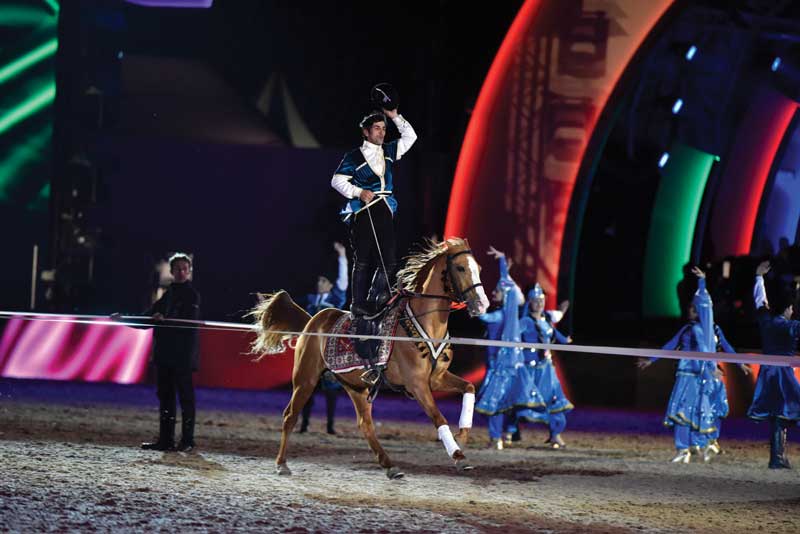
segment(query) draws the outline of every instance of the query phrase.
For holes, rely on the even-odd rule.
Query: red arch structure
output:
[[[586,90],[583,95],[560,95],[566,117],[572,110],[577,126],[571,130],[583,130],[582,135],[567,141],[573,143],[573,154],[564,158],[557,140],[540,139],[536,147],[518,131],[530,132],[536,111],[527,107],[539,105],[529,97],[538,89],[531,86],[531,69],[542,69],[542,56],[553,57],[559,44],[542,46],[543,24],[551,23],[552,17],[539,16],[544,10],[555,7],[541,0],[526,0],[512,24],[488,72],[466,132],[456,168],[444,233],[448,236],[465,236],[471,240],[473,248],[484,251],[491,243],[509,252],[524,271],[522,278],[527,281],[538,280],[548,293],[548,306],[556,301],[556,285],[567,210],[587,143],[593,134],[599,116],[633,56],[674,0],[631,2],[631,13],[614,22],[624,26],[626,36],[608,39],[603,75],[587,81],[576,79]],[[549,137],[548,124],[541,124],[540,138]],[[493,233],[495,228],[516,229],[501,236]],[[550,73],[544,73],[551,84],[554,78]],[[564,76],[563,86],[569,85],[569,76]],[[551,65],[550,70],[557,71],[561,68]]]
[[[601,68],[591,70],[590,79],[580,79],[581,73],[561,75],[561,65],[552,61],[563,54],[564,40],[548,41],[545,24],[551,24],[554,17],[575,15],[544,12],[558,8],[555,4],[537,0],[526,0],[513,22],[487,74],[464,138],[455,173],[444,235],[468,237],[475,251],[482,251],[493,245],[512,256],[517,266],[513,274],[521,285],[538,281],[548,294],[548,306],[555,305],[562,243],[569,204],[589,139],[593,136],[597,120],[634,55],[661,18],[673,4],[673,0],[628,3],[628,13],[618,14],[613,23],[623,27],[625,35],[607,36]],[[558,139],[558,119],[552,119],[556,106],[563,110],[563,123],[574,137]],[[603,22],[579,13],[579,21],[589,27],[598,27]],[[486,279],[491,280],[496,270],[484,260]],[[485,372],[482,368],[469,373],[468,379],[480,380]],[[547,95],[537,94],[540,83],[548,84]],[[577,95],[570,91],[570,86],[581,88]],[[553,89],[561,92],[554,98]]]

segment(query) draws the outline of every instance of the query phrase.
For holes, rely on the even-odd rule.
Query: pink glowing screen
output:
[[[131,328],[104,320],[69,322],[70,318],[64,315],[63,322],[56,322],[43,317],[32,320],[13,318],[0,324],[0,377],[16,378],[108,382],[124,384],[145,383],[148,377],[148,365],[152,349],[152,330]],[[200,369],[195,375],[195,386],[246,389],[268,389],[290,383],[294,357],[293,350],[288,350],[282,354],[266,357],[257,363],[248,351],[253,334],[240,331],[203,330],[200,334]]]

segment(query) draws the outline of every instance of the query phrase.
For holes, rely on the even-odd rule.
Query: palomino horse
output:
[[[408,294],[410,309],[424,332],[432,339],[443,339],[446,334],[451,301],[466,303],[469,313],[474,316],[484,313],[489,303],[479,278],[479,267],[465,239],[453,238],[441,243],[428,242],[423,250],[407,259],[405,267],[398,272],[398,283]],[[259,354],[281,353],[286,349],[285,343],[292,337],[275,331],[303,331],[296,342],[292,380],[294,391],[284,414],[280,446],[276,459],[277,474],[292,474],[286,463],[288,440],[301,410],[309,398],[326,367],[323,356],[328,338],[312,334],[329,333],[336,322],[346,312],[336,309],[325,309],[311,317],[291,299],[286,292],[282,291],[269,296],[252,311],[259,333],[252,352]],[[466,444],[472,423],[475,389],[473,385],[448,371],[452,353],[448,350],[436,359],[431,358],[423,343],[396,341],[384,375],[389,384],[401,386],[417,400],[433,423],[447,452],[459,470],[471,469],[445,419],[434,402],[432,391],[462,393],[462,408],[457,437],[462,444]],[[404,475],[392,462],[377,439],[372,418],[372,405],[368,401],[368,388],[360,378],[363,368],[336,375],[353,402],[359,425],[377,459],[389,478],[399,478]],[[398,335],[412,337],[401,321],[402,330],[398,329]]]

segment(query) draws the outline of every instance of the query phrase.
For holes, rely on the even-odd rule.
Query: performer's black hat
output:
[[[394,110],[398,107],[398,94],[396,89],[390,84],[385,82],[375,85],[371,90],[370,96],[372,104],[379,109]]]

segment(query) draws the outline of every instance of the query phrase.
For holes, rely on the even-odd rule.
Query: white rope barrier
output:
[[[505,341],[470,338],[451,337],[447,339],[429,339],[434,344],[448,343],[454,345],[488,347],[501,347],[540,350],[539,349],[590,354],[617,355],[633,357],[704,360],[742,364],[752,364],[793,367],[800,367],[800,357],[751,353],[714,353],[687,351],[676,351],[646,348],[634,348],[580,345],[570,344],[549,344]],[[241,331],[257,333],[260,329],[256,325],[225,322],[165,318],[164,323],[158,322],[147,316],[120,316],[117,321],[108,316],[88,315],[74,315],[28,312],[0,311],[0,317],[49,322],[154,328],[186,328],[191,329]],[[421,338],[397,336],[359,335],[275,330],[269,332],[289,337],[296,337],[302,335],[335,338],[353,338],[375,340],[405,341],[419,343]]]

